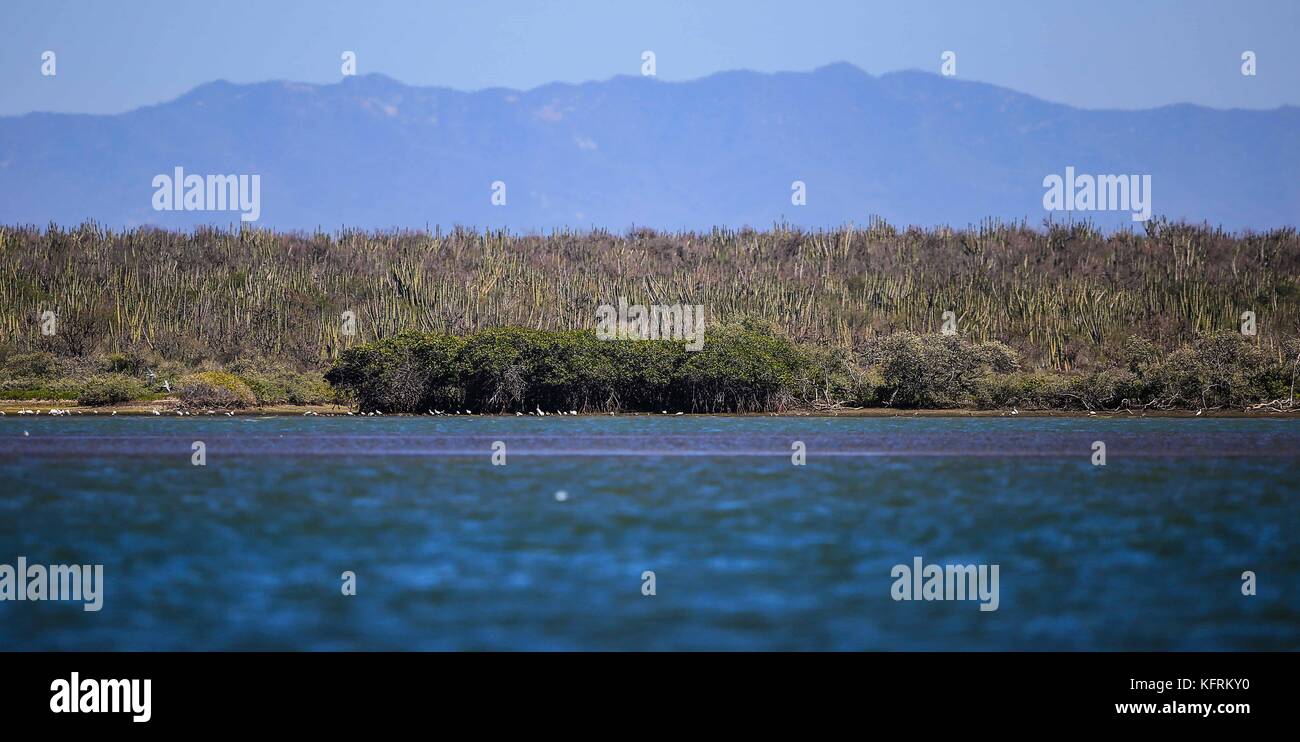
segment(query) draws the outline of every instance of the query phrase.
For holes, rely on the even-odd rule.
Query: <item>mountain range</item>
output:
[[[874,76],[844,62],[799,73],[726,72],[683,83],[630,75],[580,84],[551,84],[529,90],[489,89],[470,92],[406,85],[382,75],[355,76],[324,85],[283,82],[204,84],[172,101],[115,115],[33,114],[0,118],[0,224],[101,223],[109,226],[237,224],[238,211],[156,211],[155,176],[174,173],[260,176],[259,226],[286,229],[464,226],[540,231],[566,227],[693,229],[787,224],[831,227],[881,217],[893,224],[965,226],[989,218],[1004,220],[1089,219],[1104,227],[1135,226],[1129,211],[1049,212],[1044,209],[1045,177],[1067,173],[1150,175],[1152,211],[1157,215],[1247,230],[1297,224],[1300,208],[1300,107],[1228,111],[1183,104],[1147,110],[1083,110],[986,84],[912,70]],[[796,181],[802,182],[806,205],[792,204]]]

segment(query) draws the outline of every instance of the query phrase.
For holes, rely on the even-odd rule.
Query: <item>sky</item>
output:
[[[64,2],[56,0],[5,0],[0,7],[0,116],[33,112],[116,113],[174,98],[202,83],[220,79],[241,83],[276,80],[324,83],[340,80],[341,53],[356,52],[358,74],[383,73],[406,83],[473,90],[491,87],[529,88],[554,81],[579,82],[640,73],[643,51],[654,51],[660,80],[687,80],[724,70],[801,71],[844,60],[874,74],[906,69],[939,70],[943,51],[956,53],[957,77],[996,84],[1052,101],[1088,108],[1144,108],[1188,102],[1214,107],[1271,108],[1300,102],[1300,0],[800,0],[625,0],[357,1],[273,2],[268,0]],[[1248,50],[1256,54],[1257,75],[1241,75],[1241,54]],[[56,76],[42,76],[42,53],[56,52]]]

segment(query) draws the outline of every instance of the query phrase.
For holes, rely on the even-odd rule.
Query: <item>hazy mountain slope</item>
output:
[[[1220,111],[1187,105],[1143,111],[1087,111],[1054,104],[993,86],[913,71],[874,77],[843,63],[804,73],[728,72],[681,84],[630,76],[578,85],[554,84],[527,91],[492,89],[472,93],[407,86],[377,74],[323,86],[280,82],[245,85],[211,82],[171,102],[114,116],[42,114],[0,118],[0,223],[74,223],[90,218],[112,225],[226,223],[239,219],[235,213],[153,211],[151,179],[180,165],[189,173],[261,175],[261,226],[296,228],[353,226],[504,225],[523,230],[568,226],[653,227],[767,226],[778,219],[804,225],[835,225],[879,214],[894,223],[965,224],[987,217],[1042,220],[1042,177],[1073,165],[1082,173],[1151,173],[1155,213],[1242,228],[1295,224],[1300,213],[1300,108]],[[790,186],[795,179],[807,182],[808,206],[792,206]],[[1127,213],[1078,214],[1108,225],[1131,223]],[[507,184],[507,206],[491,206],[491,183]]]

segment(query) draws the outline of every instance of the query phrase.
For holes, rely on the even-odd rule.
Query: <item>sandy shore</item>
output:
[[[153,416],[155,412],[164,415],[176,416],[180,407],[175,399],[163,399],[152,401],[139,401],[107,406],[94,407],[82,406],[71,400],[0,400],[0,412],[13,415],[28,409],[46,416],[52,410],[62,411],[72,415],[134,415]],[[302,415],[310,411],[320,415],[345,415],[350,411],[350,407],[339,405],[271,405],[266,407],[231,410],[235,415]],[[224,415],[226,410],[187,410],[185,415],[202,416]]]
[[[1288,411],[1225,409],[1197,411],[1175,410],[1122,410],[1118,412],[1100,412],[1045,410],[1017,410],[931,409],[914,410],[883,408],[841,410],[834,412],[812,411],[789,411],[778,413],[747,413],[738,416],[763,417],[773,416],[796,417],[870,417],[874,418],[913,417],[983,417],[1138,418],[1227,417],[1256,418],[1261,417],[1300,418],[1300,408]],[[150,416],[160,415],[178,416],[178,403],[174,398],[98,407],[81,406],[70,400],[0,400],[0,412],[8,416],[29,410],[41,415],[48,415],[52,409],[72,415],[127,415]],[[235,415],[266,415],[301,416],[311,413],[321,416],[347,416],[349,412],[356,414],[355,408],[341,405],[286,405],[230,410]],[[186,410],[185,416],[225,416],[226,410]],[[616,413],[616,416],[663,416],[663,413]],[[609,417],[611,413],[591,413],[583,416]],[[494,416],[476,413],[472,416]]]

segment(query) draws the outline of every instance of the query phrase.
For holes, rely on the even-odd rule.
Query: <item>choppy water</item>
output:
[[[571,418],[0,418],[0,562],[105,564],[104,608],[93,614],[72,603],[0,602],[1,649],[1300,649],[1300,421],[1224,419],[860,418],[701,417]],[[999,564],[1000,608],[982,613],[975,602],[892,601],[890,569],[917,556],[927,563]],[[1258,595],[1241,595],[1241,572],[1256,572]],[[191,442],[205,442],[207,466],[191,466]],[[357,596],[342,596],[340,573],[357,574]],[[1092,466],[1092,441],[1106,442],[1107,466]],[[806,443],[807,465],[791,465],[791,442]],[[506,443],[506,466],[491,465],[492,442]],[[641,574],[654,570],[657,595],[643,597]]]

